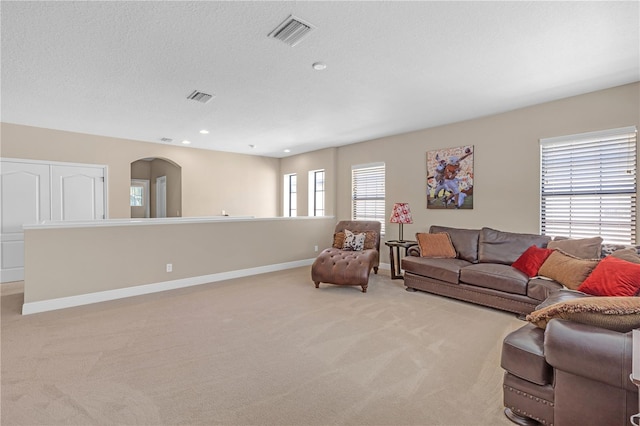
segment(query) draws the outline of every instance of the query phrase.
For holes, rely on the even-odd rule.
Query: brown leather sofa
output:
[[[404,271],[404,283],[408,290],[420,290],[520,314],[529,314],[552,292],[564,286],[554,281],[537,278],[530,279],[527,275],[510,266],[524,251],[532,245],[543,247],[552,239],[547,236],[504,232],[489,228],[475,229],[462,229],[435,225],[430,227],[429,233],[447,232],[457,253],[456,259],[430,258],[421,257],[418,246],[408,250],[409,256],[403,258],[401,264]]]
[[[311,271],[312,279],[318,289],[320,283],[327,283],[337,285],[360,286],[366,294],[371,268],[377,275],[379,264],[379,254],[381,225],[379,221],[339,221],[335,228],[334,235],[345,230],[349,230],[355,233],[370,231],[375,232],[374,248],[357,251],[350,251],[335,247],[328,248],[322,251],[313,263]]]
[[[552,319],[544,330],[531,324],[526,325],[506,336],[502,348],[501,366],[506,371],[503,382],[505,413],[512,421],[520,425],[579,426],[605,426],[628,425],[630,417],[638,412],[638,389],[629,379],[632,369],[632,332],[623,333],[561,319]],[[590,297],[577,291],[561,290],[552,294],[541,307],[573,298]]]

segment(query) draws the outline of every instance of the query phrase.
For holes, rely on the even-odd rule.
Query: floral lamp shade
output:
[[[393,207],[392,212],[390,219],[390,223],[399,223],[399,240],[403,242],[403,224],[412,224],[413,222],[410,209],[408,203],[395,203]]]

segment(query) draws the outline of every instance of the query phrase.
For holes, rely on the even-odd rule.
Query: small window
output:
[[[133,207],[140,207],[144,206],[144,188],[141,186],[131,186],[130,189],[130,206]]]
[[[325,170],[322,170],[309,171],[309,216],[325,216]]]
[[[541,158],[541,233],[553,236],[562,236],[576,238],[588,237],[598,235],[602,237],[605,243],[634,245],[636,240],[636,148],[637,132],[635,127],[618,129],[540,140]]]
[[[381,224],[381,232],[384,236],[386,215],[385,212],[385,163],[377,163],[373,164],[352,166],[352,220],[378,220]]]
[[[284,209],[283,209],[285,217],[297,217],[297,174],[288,174],[284,176]]]

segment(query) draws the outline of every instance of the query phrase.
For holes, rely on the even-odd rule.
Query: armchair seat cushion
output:
[[[512,332],[504,338],[502,349],[501,366],[509,373],[527,381],[543,386],[552,383],[553,373],[551,366],[546,361],[544,355],[544,331],[532,325],[529,324]]]

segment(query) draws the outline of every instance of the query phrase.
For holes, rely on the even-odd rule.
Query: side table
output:
[[[401,268],[400,259],[401,261],[400,249],[401,247],[405,249],[405,257],[407,254],[409,248],[418,245],[417,241],[411,241],[407,240],[403,241],[395,240],[385,241],[385,245],[389,247],[390,251],[389,258],[390,256],[391,274],[391,279],[403,279]]]

